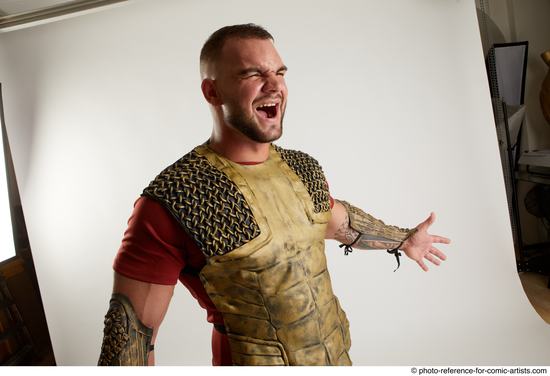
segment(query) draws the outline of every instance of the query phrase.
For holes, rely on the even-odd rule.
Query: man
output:
[[[351,343],[347,318],[332,290],[324,252],[324,239],[335,239],[341,242],[346,254],[353,249],[388,249],[399,261],[400,249],[426,271],[425,259],[437,265],[447,257],[432,243],[449,243],[448,239],[427,234],[427,230],[434,220],[434,214],[412,230],[389,226],[344,201],[334,200],[330,197],[326,180],[318,163],[305,153],[281,148],[270,143],[281,137],[284,114],[287,102],[286,67],[275,49],[272,36],[260,26],[248,24],[224,27],[212,34],[203,47],[200,58],[203,94],[210,107],[214,121],[210,139],[161,172],[137,201],[114,266],[115,272],[113,296],[105,321],[104,340],[99,363],[103,365],[136,365],[155,364],[152,347],[178,279],[186,286],[208,314],[207,320],[214,324],[212,339],[213,365],[352,365],[348,352]]]

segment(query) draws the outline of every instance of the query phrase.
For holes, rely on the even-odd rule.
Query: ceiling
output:
[[[0,32],[5,32],[48,22],[59,19],[89,12],[99,8],[103,8],[127,1],[128,0],[0,0]]]
[[[51,6],[72,2],[65,0],[0,0],[0,15],[11,15],[19,13],[23,13],[37,10],[42,8],[46,8]]]

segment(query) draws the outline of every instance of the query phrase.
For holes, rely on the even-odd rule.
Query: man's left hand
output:
[[[448,244],[450,243],[450,239],[440,236],[428,234],[428,229],[435,221],[435,213],[432,212],[428,218],[416,227],[417,231],[403,243],[401,250],[410,258],[416,261],[421,268],[425,271],[429,270],[424,261],[425,259],[438,266],[446,259],[446,255],[432,244],[437,243]]]

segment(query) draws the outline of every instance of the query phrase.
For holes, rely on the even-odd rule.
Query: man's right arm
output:
[[[142,197],[136,202],[121,244],[113,265],[115,271],[113,293],[105,320],[104,337],[99,364],[112,365],[153,365],[154,357],[150,349],[155,340],[160,325],[166,312],[181,271],[185,266],[186,247],[180,226],[158,202]]]
[[[125,277],[115,272],[113,292],[109,310],[105,319],[104,337],[99,361],[99,365],[154,365],[154,353],[153,348],[160,325],[167,311],[174,289],[174,285],[163,285],[144,282]]]

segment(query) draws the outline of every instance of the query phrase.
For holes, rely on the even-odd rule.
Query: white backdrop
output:
[[[212,119],[199,90],[198,55],[203,42],[217,27],[253,21],[270,29],[289,71],[287,79],[290,94],[282,146],[304,150],[317,158],[324,167],[334,197],[345,199],[395,225],[414,226],[433,210],[439,215],[432,232],[450,237],[453,245],[442,247],[450,257],[444,265],[425,273],[409,260],[394,274],[395,259],[383,251],[355,252],[345,258],[335,242],[327,242],[328,259],[335,290],[350,318],[353,343],[351,353],[355,365],[467,365],[549,364],[550,329],[529,305],[516,272],[511,233],[474,2],[462,0],[312,1],[265,3],[256,0],[218,1],[137,0],[113,9],[0,35],[0,79],[4,85],[5,115],[35,262],[56,358],[60,365],[92,365],[97,361],[112,282],[111,266],[136,197],[159,171],[209,136]],[[157,341],[157,363],[167,365],[210,365],[210,327],[191,295],[179,285]]]

